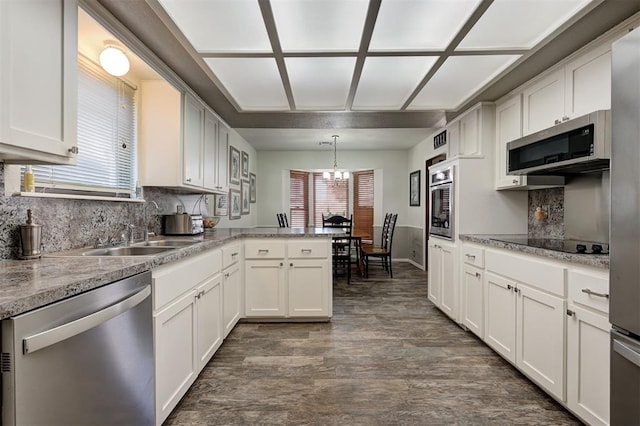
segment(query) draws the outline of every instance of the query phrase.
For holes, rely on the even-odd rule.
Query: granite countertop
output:
[[[609,254],[586,254],[570,253],[525,245],[511,242],[499,241],[499,237],[526,237],[526,235],[489,235],[467,234],[465,235],[460,235],[460,240],[475,243],[522,253],[535,255],[567,262],[590,266],[605,269],[609,269]]]
[[[175,239],[196,240],[195,244],[151,256],[115,257],[103,257],[81,256],[81,252],[90,249],[85,248],[56,253],[47,253],[43,258],[32,260],[10,260],[0,261],[0,320],[16,315],[148,270],[160,265],[177,261],[186,257],[217,247],[240,238],[271,238],[314,237],[327,238],[333,235],[342,234],[341,230],[316,228],[221,228],[195,236],[160,236],[152,239]]]

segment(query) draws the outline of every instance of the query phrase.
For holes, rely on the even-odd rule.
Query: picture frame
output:
[[[250,203],[256,203],[257,198],[256,187],[256,174],[250,172],[249,177],[249,193]]]
[[[409,206],[420,206],[420,199],[421,189],[420,187],[421,181],[420,177],[421,173],[420,169],[410,173],[409,178]]]
[[[228,215],[228,194],[214,194],[214,201],[213,216],[224,216]]]
[[[241,215],[248,215],[250,212],[250,194],[249,196],[250,188],[250,183],[243,180],[241,183]]]
[[[241,215],[241,194],[240,190],[234,189],[230,189],[229,194],[229,219],[233,220],[236,219],[240,219]]]
[[[249,155],[247,152],[243,151],[242,152],[241,170],[242,178],[245,178],[248,182],[249,178]]]
[[[240,151],[231,145],[229,148],[229,184],[239,185],[240,183],[241,166],[240,161]]]

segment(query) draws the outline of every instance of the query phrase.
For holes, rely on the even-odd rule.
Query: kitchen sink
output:
[[[192,245],[197,243],[198,241],[191,240],[169,239],[164,240],[159,240],[149,241],[141,243],[138,243],[134,246],[141,247],[183,247]]]
[[[168,246],[163,247],[145,246],[125,246],[123,247],[118,247],[99,249],[94,249],[83,252],[81,256],[152,256],[167,251],[176,249],[176,247]]]

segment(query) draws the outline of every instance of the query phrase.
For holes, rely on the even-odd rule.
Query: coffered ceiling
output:
[[[111,14],[166,63],[229,124],[243,133],[242,128],[299,129],[317,129],[430,128],[444,125],[446,121],[480,100],[494,101],[640,10],[640,0],[96,0]]]

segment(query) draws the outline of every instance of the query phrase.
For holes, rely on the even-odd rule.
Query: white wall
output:
[[[275,214],[289,209],[289,170],[318,170],[331,169],[333,164],[333,151],[258,151],[257,202],[260,207],[257,219],[258,226],[277,226]],[[374,225],[382,225],[385,211],[398,212],[398,225],[406,224],[408,203],[408,181],[407,150],[339,151],[338,156],[338,167],[352,171],[357,170],[375,170],[374,179],[382,178],[382,183],[375,181],[374,195],[375,205]]]

